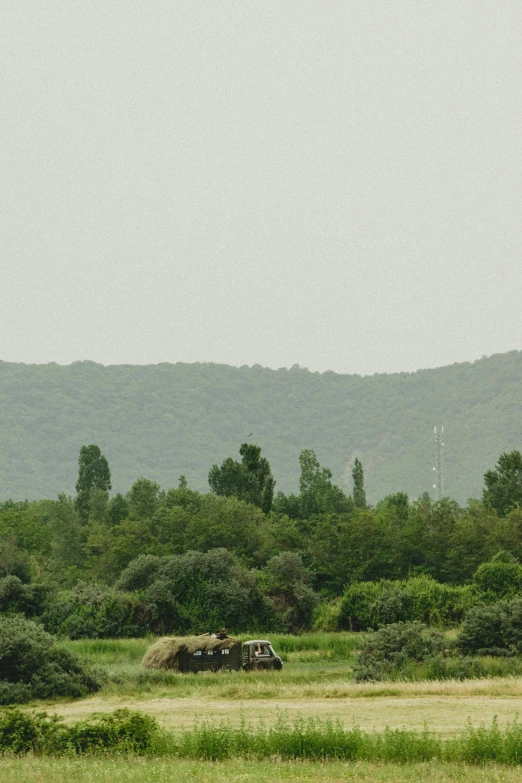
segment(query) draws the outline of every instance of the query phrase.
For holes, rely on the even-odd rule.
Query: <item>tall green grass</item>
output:
[[[297,719],[291,722],[283,714],[274,725],[267,727],[261,723],[254,725],[244,723],[236,728],[226,723],[218,724],[204,722],[190,730],[177,735],[165,732],[156,734],[151,750],[154,754],[206,760],[224,760],[230,758],[260,759],[271,758],[287,759],[363,761],[410,764],[435,760],[473,764],[495,763],[513,766],[522,764],[522,725],[516,720],[502,729],[494,718],[490,726],[474,727],[469,723],[462,735],[450,739],[442,740],[427,730],[387,729],[382,733],[365,733],[357,727],[346,729],[337,721],[313,719]]]
[[[276,651],[283,659],[291,653],[316,652],[320,654],[317,658],[325,661],[338,660],[352,660],[361,640],[361,635],[347,632],[315,632],[301,635],[286,635],[270,634],[270,640]]]
[[[78,755],[120,754],[216,761],[238,758],[259,760],[266,759],[297,759],[313,761],[342,760],[410,764],[434,760],[472,764],[496,763],[513,766],[522,764],[522,724],[516,720],[501,729],[494,718],[490,726],[473,727],[469,722],[462,735],[444,740],[427,730],[387,729],[382,733],[365,733],[355,726],[348,730],[336,721],[298,718],[291,722],[284,714],[272,725],[241,723],[238,728],[225,723],[204,722],[178,734],[161,729],[153,718],[124,709],[108,714],[94,715],[71,726],[65,726],[43,712],[32,715],[20,710],[6,710],[0,713],[0,753],[51,755],[57,756]]]
[[[61,645],[82,656],[88,658],[91,663],[102,666],[139,664],[149,646],[153,643],[154,639],[141,638],[137,639],[84,639],[71,641],[67,640],[61,641]]]

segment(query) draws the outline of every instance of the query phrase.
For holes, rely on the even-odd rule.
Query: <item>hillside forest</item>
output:
[[[358,457],[365,466],[367,500],[375,505],[385,496],[402,490],[415,499],[432,490],[435,457],[434,426],[445,426],[444,491],[461,504],[481,494],[483,475],[502,452],[517,449],[522,441],[522,352],[514,351],[466,363],[415,372],[366,376],[311,372],[298,366],[274,370],[258,366],[238,368],[214,364],[160,364],[152,366],[104,366],[90,362],[76,362],[68,366],[34,365],[0,362],[0,497],[24,500],[74,493],[79,445],[97,443],[109,461],[113,491],[125,494],[136,478],[145,475],[163,487],[174,487],[180,474],[186,475],[190,488],[206,493],[209,464],[219,464],[248,439],[260,444],[274,471],[277,492],[297,493],[300,473],[299,453],[313,448],[320,462],[329,466],[336,484],[350,494],[354,458]]]
[[[335,484],[330,468],[320,464],[313,449],[303,450],[299,457],[299,491],[291,495],[278,490],[270,463],[256,444],[244,442],[236,453],[209,467],[207,493],[192,489],[183,474],[175,487],[164,489],[151,479],[139,477],[125,493],[113,493],[110,463],[95,443],[80,447],[75,495],[60,494],[56,500],[4,501],[0,506],[0,612],[35,619],[47,632],[71,638],[129,637],[150,634],[205,632],[224,626],[235,631],[359,630],[401,620],[417,620],[438,624],[458,623],[470,608],[519,595],[522,588],[522,456],[519,451],[504,452],[484,475],[481,498],[462,506],[448,496],[435,502],[426,494],[412,501],[405,492],[391,493],[372,506],[366,498],[364,465],[357,457],[352,465],[350,494]]]

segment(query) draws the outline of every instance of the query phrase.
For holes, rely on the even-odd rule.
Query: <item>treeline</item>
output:
[[[389,622],[418,619],[436,624],[459,621],[469,607],[522,592],[519,561],[522,556],[522,456],[518,451],[501,455],[496,467],[485,474],[483,497],[463,507],[448,498],[436,502],[426,495],[412,503],[405,492],[387,496],[373,508],[366,504],[363,465],[356,459],[352,472],[353,490],[349,496],[333,483],[331,470],[320,465],[312,450],[301,452],[299,495],[278,494],[269,463],[255,444],[242,444],[238,461],[231,457],[209,469],[210,493],[193,491],[181,475],[178,487],[166,490],[147,478],[138,478],[127,493],[111,496],[110,464],[94,444],[80,450],[76,496],[30,502],[7,501],[0,505],[0,611],[35,618],[49,631],[74,638],[142,635],[146,633],[200,632],[221,624],[235,630],[296,630],[310,628],[314,622],[324,628],[366,628]],[[509,591],[481,583],[484,563],[496,563],[493,573]],[[519,574],[509,583],[506,572]]]

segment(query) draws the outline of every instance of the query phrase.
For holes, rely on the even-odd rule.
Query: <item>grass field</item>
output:
[[[157,718],[163,727],[174,729],[190,726],[204,718],[225,719],[236,725],[242,720],[255,722],[261,717],[268,722],[275,721],[282,711],[290,717],[333,717],[347,727],[357,725],[366,731],[405,727],[420,730],[426,725],[441,736],[452,736],[462,731],[469,719],[474,725],[489,724],[494,715],[498,715],[500,726],[513,720],[522,710],[522,679],[506,678],[457,681],[406,682],[359,684],[353,683],[352,670],[360,634],[341,634],[315,633],[301,636],[270,636],[275,648],[286,661],[282,672],[235,672],[191,675],[141,670],[140,661],[151,640],[93,640],[69,642],[68,646],[105,670],[109,679],[102,691],[93,698],[54,705],[53,709],[70,723],[95,711],[106,712],[124,706],[140,710]]]
[[[31,705],[61,715],[70,724],[95,712],[109,712],[123,706],[155,716],[162,727],[179,732],[203,721],[255,724],[261,719],[270,727],[285,715],[291,723],[297,718],[333,719],[349,729],[356,726],[367,732],[406,728],[421,732],[425,726],[443,740],[462,735],[468,723],[489,725],[496,714],[501,729],[522,713],[522,678],[493,678],[461,681],[401,682],[354,684],[352,670],[360,635],[323,633],[298,636],[269,636],[286,663],[282,672],[228,672],[191,675],[141,670],[140,662],[152,639],[112,640],[87,640],[68,642],[67,646],[105,671],[107,682],[97,696],[82,700]],[[264,780],[355,781],[517,781],[522,779],[522,770],[497,766],[473,767],[449,762],[407,765],[333,762],[274,762],[232,759],[223,764],[175,759],[88,758],[52,759],[27,757],[23,759],[0,759],[0,773],[6,783],[45,783],[56,780],[153,782],[235,779],[242,781]]]
[[[506,768],[495,765],[484,767],[470,767],[466,765],[434,762],[410,765],[330,762],[326,763],[290,762],[249,762],[232,760],[225,763],[115,758],[64,759],[30,758],[20,759],[0,758],[0,773],[3,783],[52,783],[73,781],[77,783],[196,783],[210,783],[235,780],[239,783],[277,783],[289,781],[305,781],[309,783],[326,783],[330,781],[348,781],[356,783],[519,783],[522,773],[521,768]]]

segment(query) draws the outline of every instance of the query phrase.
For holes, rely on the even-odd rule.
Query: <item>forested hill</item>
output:
[[[258,443],[271,464],[278,490],[297,491],[299,470],[298,455],[305,448],[314,449],[321,464],[332,469],[336,482],[350,491],[352,462],[357,455],[363,463],[369,502],[401,489],[415,497],[433,488],[435,459],[434,424],[445,426],[445,493],[461,501],[481,493],[483,472],[494,465],[501,452],[522,448],[522,352],[515,351],[467,363],[417,372],[363,377],[311,372],[298,368],[276,370],[207,364],[163,364],[152,366],[104,366],[84,361],[67,366],[0,363],[0,500],[48,497],[74,492],[79,448],[83,444],[97,443],[111,464],[114,491],[126,491],[140,475],[156,480],[165,488],[177,485],[179,474],[185,474],[191,488],[206,490],[210,466],[230,455],[236,458],[240,442]]]

